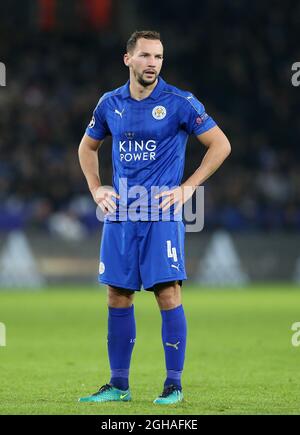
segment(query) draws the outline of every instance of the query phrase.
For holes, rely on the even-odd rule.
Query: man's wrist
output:
[[[198,186],[198,185],[187,183],[183,183],[181,186],[182,189],[189,188],[193,190],[193,192],[195,191]]]
[[[101,187],[101,186],[100,182],[99,184],[90,186],[89,187],[90,192],[93,194],[94,190],[95,191]]]

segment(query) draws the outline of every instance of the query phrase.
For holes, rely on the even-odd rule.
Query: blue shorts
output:
[[[160,283],[177,280],[181,281],[187,279],[185,268],[184,255],[184,245],[185,227],[183,222],[179,221],[173,221],[169,222],[163,221],[149,221],[145,222],[139,221],[135,222],[129,221],[106,221],[103,226],[100,254],[99,275],[99,282],[116,287],[137,291],[141,290],[141,285],[146,290],[154,290],[153,285]]]

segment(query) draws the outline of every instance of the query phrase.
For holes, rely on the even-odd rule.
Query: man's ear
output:
[[[130,57],[129,53],[125,53],[123,58],[124,62],[124,64],[128,67],[129,67]]]

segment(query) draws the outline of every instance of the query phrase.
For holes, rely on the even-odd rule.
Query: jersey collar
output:
[[[160,97],[161,93],[165,87],[166,83],[159,75],[158,80],[158,82],[156,86],[148,97],[139,101],[144,101],[149,99],[156,100]],[[130,81],[129,83],[129,79],[126,84],[122,87],[121,92],[123,99],[130,98],[131,98],[129,87]],[[139,100],[134,100],[137,101]]]

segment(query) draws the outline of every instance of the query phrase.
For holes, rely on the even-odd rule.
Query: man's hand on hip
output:
[[[117,208],[115,200],[112,198],[120,198],[120,196],[116,193],[112,187],[108,186],[100,186],[91,189],[91,193],[96,204],[100,207],[104,214],[107,214],[108,212],[113,213],[116,209]]]

